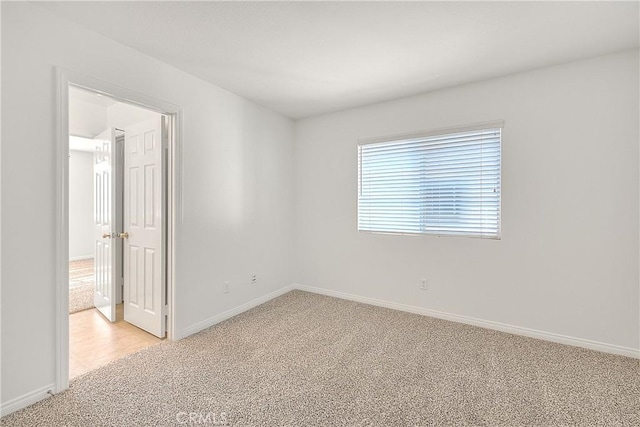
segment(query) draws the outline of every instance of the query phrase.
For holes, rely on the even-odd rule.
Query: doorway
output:
[[[159,342],[165,335],[166,281],[164,277],[165,227],[165,172],[162,149],[166,139],[165,115],[117,101],[109,97],[72,86],[69,90],[69,311],[69,379]]]
[[[182,112],[176,106],[64,70],[58,70],[58,155],[58,248],[66,248],[58,253],[57,342],[58,346],[56,392],[66,389],[70,378],[167,338],[174,339],[173,296],[175,223],[178,212],[176,208],[178,173],[178,126]],[[82,232],[73,234],[80,222],[71,201],[81,200],[71,193],[75,184],[72,157],[82,158],[81,150],[72,151],[78,143],[84,143],[91,159],[91,230],[86,225]],[[91,298],[84,298],[80,309],[76,308],[72,291],[91,288]],[[78,235],[82,237],[84,248],[77,251]],[[90,357],[82,361],[82,351]]]

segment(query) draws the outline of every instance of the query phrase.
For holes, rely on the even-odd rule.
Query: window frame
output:
[[[357,178],[356,193],[356,230],[358,233],[418,236],[450,237],[469,238],[488,240],[502,240],[502,199],[503,179],[502,175],[503,157],[503,142],[504,120],[495,120],[492,121],[452,127],[441,128],[425,131],[390,135],[379,137],[375,137],[359,138],[356,147]],[[361,147],[372,144],[398,142],[405,140],[428,138],[452,134],[485,130],[491,129],[500,129],[500,135],[499,152],[500,158],[498,172],[499,170],[499,182],[500,186],[498,203],[497,207],[498,215],[497,229],[495,235],[459,234],[453,234],[437,232],[388,231],[364,230],[360,230],[360,191],[362,187],[361,165],[360,152]]]

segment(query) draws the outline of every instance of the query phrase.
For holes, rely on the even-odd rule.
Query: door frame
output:
[[[180,106],[67,69],[56,67],[56,150],[57,154],[56,177],[56,210],[55,214],[56,234],[56,297],[55,301],[56,323],[56,361],[55,389],[57,393],[69,388],[69,215],[68,203],[69,199],[69,90],[71,86],[77,87],[110,97],[116,100],[163,114],[168,117],[168,146],[166,175],[167,187],[165,212],[167,216],[166,245],[167,328],[167,340],[177,339],[175,300],[176,273],[177,237],[181,233],[182,223],[182,145],[183,111]]]

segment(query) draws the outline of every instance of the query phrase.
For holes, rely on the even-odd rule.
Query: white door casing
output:
[[[116,175],[114,172],[117,159],[115,152],[115,133],[113,129],[107,129],[94,139],[94,217],[95,231],[94,235],[95,245],[94,261],[95,265],[95,273],[94,306],[111,322],[116,320],[115,300],[117,283],[116,266],[116,248],[114,244],[115,222],[117,207],[115,201]]]
[[[166,327],[164,310],[166,298],[165,280],[164,227],[165,184],[163,171],[166,136],[164,117],[159,115],[156,118],[130,126],[125,129],[124,192],[124,232],[129,234],[124,240],[124,320],[159,337],[164,337]]]
[[[108,96],[116,100],[134,105],[166,115],[168,125],[167,160],[166,164],[167,196],[165,211],[166,231],[165,244],[167,260],[166,266],[167,322],[166,333],[169,340],[177,339],[180,335],[176,325],[177,313],[175,301],[176,255],[177,250],[176,237],[182,233],[182,145],[183,111],[180,106],[152,96],[145,95],[138,90],[130,89],[61,67],[55,67],[56,81],[56,124],[55,128],[57,161],[55,183],[56,210],[54,215],[56,226],[56,238],[55,307],[55,382],[54,393],[59,393],[69,388],[69,258],[68,254],[69,232],[68,220],[69,216],[68,196],[69,114],[69,86],[79,87]]]

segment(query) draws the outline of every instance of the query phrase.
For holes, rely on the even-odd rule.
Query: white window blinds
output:
[[[494,123],[491,127],[459,131],[452,133],[414,137],[358,144],[358,231],[408,234],[429,234],[500,239],[501,181],[501,127]]]

